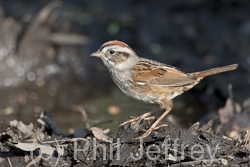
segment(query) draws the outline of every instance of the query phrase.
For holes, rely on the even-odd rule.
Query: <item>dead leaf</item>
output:
[[[39,148],[41,151],[41,153],[49,155],[52,155],[55,150],[55,148],[54,148],[49,145],[44,145],[36,143],[36,139],[33,143],[22,143],[20,142],[16,144],[8,143],[8,145],[18,148],[24,151],[33,151]]]
[[[28,136],[30,135],[30,136],[34,134],[33,128],[34,129],[33,125],[31,122],[29,125],[25,125],[22,121],[12,120],[14,121],[10,121],[10,126],[15,128],[19,130],[23,133]]]
[[[99,140],[107,142],[111,142],[111,141],[110,137],[105,134],[103,130],[97,127],[92,127],[91,130],[94,136]]]
[[[206,132],[211,133],[212,128],[213,124],[213,119],[212,119],[210,120],[209,120],[207,124],[201,127],[200,130],[202,130]]]
[[[233,101],[229,98],[228,98],[224,107],[219,109],[218,111],[219,115],[220,122],[221,124],[225,124],[229,122],[234,116],[234,112]]]

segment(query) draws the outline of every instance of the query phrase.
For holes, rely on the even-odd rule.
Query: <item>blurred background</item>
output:
[[[128,97],[119,90],[111,79],[107,69],[99,59],[88,56],[95,51],[106,41],[117,39],[125,42],[136,51],[139,56],[152,59],[175,66],[186,72],[192,72],[235,63],[239,63],[239,68],[234,71],[208,77],[191,90],[174,99],[174,109],[170,114],[172,121],[182,127],[187,127],[197,121],[205,122],[212,118],[216,118],[218,109],[223,107],[228,96],[228,85],[232,83],[234,100],[241,104],[250,96],[250,2],[246,0],[205,0],[137,1],[128,0],[124,1],[108,0],[104,1],[98,0],[68,0],[60,1],[38,0],[0,0],[0,130],[4,130],[12,119],[21,120],[25,123],[34,122],[36,114],[46,110],[52,111],[57,125],[64,133],[72,132],[76,129],[83,128],[88,124],[105,128],[109,128],[115,133],[120,123],[127,120],[129,116],[136,116],[154,109],[159,106],[142,103]]]

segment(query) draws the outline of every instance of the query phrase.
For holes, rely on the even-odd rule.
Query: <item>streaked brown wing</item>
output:
[[[181,86],[186,85],[192,83],[196,81],[196,77],[183,72],[178,70],[173,67],[153,61],[147,61],[147,59],[143,59],[143,60],[138,62],[132,69],[131,74],[132,72],[132,77],[137,84],[141,85],[145,85],[166,86]]]

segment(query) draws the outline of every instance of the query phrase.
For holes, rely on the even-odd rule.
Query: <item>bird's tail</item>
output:
[[[193,73],[195,76],[199,78],[203,78],[207,76],[215,74],[229,71],[234,70],[238,67],[238,64],[231,64],[233,65],[229,65],[221,67],[214,68],[207,70],[202,71]]]

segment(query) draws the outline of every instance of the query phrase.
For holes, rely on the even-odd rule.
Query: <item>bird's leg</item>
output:
[[[173,107],[173,103],[169,100],[165,98],[161,100],[162,105],[165,109],[164,113],[155,121],[145,133],[141,136],[135,139],[136,140],[142,138],[142,139],[147,137],[147,136],[151,134],[151,133],[154,129],[167,114],[171,111]]]
[[[148,117],[154,113],[159,111],[163,109],[159,108],[154,110],[153,110],[149,112],[145,113],[140,116],[136,117],[124,122],[121,124],[119,125],[122,126],[123,126],[129,123],[136,122],[147,117]]]

